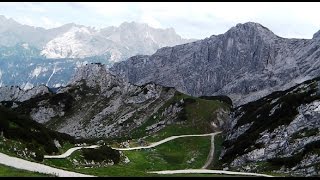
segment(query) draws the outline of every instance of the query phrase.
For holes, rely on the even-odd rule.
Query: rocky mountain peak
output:
[[[5,16],[1,15],[0,16],[0,22],[6,21],[7,19]]]
[[[63,25],[59,28],[65,28],[69,29],[73,27],[83,27],[80,25],[78,25],[74,23],[68,23]]]
[[[314,34],[312,39],[320,39],[320,30],[318,31]]]
[[[125,28],[139,26],[148,26],[148,25],[144,23],[140,23],[133,21],[129,22],[124,22],[120,24],[119,28]]]
[[[115,76],[110,73],[106,66],[100,63],[91,63],[77,69],[74,75],[71,79],[68,84],[73,85],[77,85],[83,83],[81,82],[85,82],[86,86],[87,86],[91,88],[100,88],[100,92],[105,92],[111,88],[117,86],[123,86],[127,84],[119,78]]]
[[[0,20],[1,22],[6,21],[10,21],[8,20],[15,21],[11,18],[7,18],[6,16],[2,15],[0,15]]]
[[[272,31],[262,25],[258,23],[252,22],[248,22],[244,23],[239,23],[235,26],[233,27],[225,33],[226,35],[237,36],[250,36],[250,38],[253,36],[259,36],[265,39],[269,39],[277,37]]]

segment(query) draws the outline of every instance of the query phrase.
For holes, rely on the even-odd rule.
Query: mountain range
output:
[[[55,28],[47,29],[25,25],[19,23],[12,19],[8,19],[4,16],[0,16],[0,46],[9,47],[13,47],[19,44],[24,44],[23,47],[27,48],[32,47],[38,49],[40,53],[36,55],[50,59],[53,58],[82,58],[96,56],[105,56],[105,61],[117,62],[137,54],[152,54],[158,49],[165,46],[172,46],[189,42],[195,39],[183,39],[177,34],[173,28],[161,29],[152,28],[146,24],[133,22],[124,22],[118,27],[112,26],[99,29],[92,27],[88,27],[71,23]],[[1,55],[6,55],[2,53]]]
[[[145,24],[133,22],[124,22],[118,27],[112,26],[100,29],[69,23],[57,28],[47,29],[20,24],[12,19],[0,15],[0,86],[11,85],[17,85],[24,89],[28,89],[41,84],[45,84],[50,87],[58,87],[67,83],[74,72],[74,69],[82,65],[93,62],[99,62],[111,66],[114,62],[118,62],[137,54],[151,54],[161,47],[172,46],[189,42],[194,41],[194,39],[183,39],[177,34],[173,28],[163,29],[159,29],[153,28]]]
[[[0,104],[19,114],[23,114],[53,130],[80,138],[104,138],[126,140],[162,135],[198,134],[222,131],[221,150],[215,158],[220,164],[215,164],[215,168],[238,171],[276,173],[297,176],[319,176],[320,162],[319,144],[320,136],[319,130],[320,104],[320,32],[315,33],[312,39],[290,39],[280,37],[259,23],[249,22],[234,26],[224,34],[216,35],[200,40],[171,47],[160,48],[153,55],[136,55],[110,66],[99,63],[87,63],[94,60],[89,57],[82,59],[65,86],[50,87],[43,85],[24,90],[17,86],[0,87]],[[20,42],[21,54],[29,54],[21,50],[28,46]],[[40,78],[38,72],[46,70],[29,71]],[[68,60],[58,58],[54,60],[58,62]],[[73,58],[67,59],[76,62]]]

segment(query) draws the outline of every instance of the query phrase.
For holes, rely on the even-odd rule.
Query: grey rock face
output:
[[[134,129],[138,127],[151,117],[164,103],[174,96],[176,91],[172,88],[165,88],[161,86],[153,84],[148,84],[141,86],[135,86],[109,73],[108,69],[104,65],[98,64],[90,64],[78,69],[75,74],[66,87],[59,88],[56,93],[48,95],[38,96],[30,105],[30,101],[26,101],[19,103],[15,109],[29,114],[36,122],[44,123],[51,128],[78,137],[117,137],[127,135]],[[173,117],[171,112],[168,117]],[[171,111],[177,111],[175,108]]]
[[[48,128],[69,134],[76,137],[93,138],[102,137],[106,138],[119,137],[133,138],[151,134],[162,129],[171,124],[187,124],[184,108],[193,102],[197,109],[205,100],[198,98],[195,99],[178,92],[173,88],[160,86],[153,83],[149,83],[141,86],[133,85],[111,74],[105,65],[97,64],[89,64],[78,69],[74,76],[66,87],[59,88],[56,92],[52,92],[48,94],[40,95],[35,98],[20,102],[5,102],[15,110],[30,116],[33,120],[45,124]],[[210,122],[204,121],[209,126],[214,126],[203,131],[210,131],[214,128],[221,129],[229,112],[229,107],[221,105],[225,103],[216,101],[221,107],[212,112],[213,117]]]
[[[320,73],[319,63],[320,59],[319,41],[315,38],[310,40],[304,39],[287,39],[279,37],[260,24],[249,22],[250,23],[238,24],[223,34],[186,44],[169,47],[161,48],[154,54],[150,56],[134,56],[125,61],[116,64],[109,69],[114,73],[121,76],[130,82],[139,85],[151,82],[165,86],[174,87],[178,90],[193,96],[209,95],[226,95],[230,97],[235,105],[240,105],[262,97],[276,90],[283,90],[316,76]]]
[[[320,158],[319,150],[320,136],[320,97],[318,93],[319,89],[319,78],[316,78],[282,92],[273,93],[268,96],[236,108],[228,127],[226,131],[225,147],[220,156],[220,160],[224,161],[226,167],[237,169],[242,169],[247,166],[250,166],[249,171],[260,171],[259,163],[265,163],[262,167],[266,169],[271,167],[276,168],[274,172],[287,173],[296,176],[314,176],[320,174],[319,168]]]
[[[22,102],[30,99],[34,97],[49,93],[49,90],[47,86],[41,85],[25,91],[21,89],[17,86],[13,86],[7,87],[9,86],[4,87],[0,87],[0,102],[3,101],[17,101]]]

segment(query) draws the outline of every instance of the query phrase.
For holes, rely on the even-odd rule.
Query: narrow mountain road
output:
[[[51,167],[46,165],[34,162],[33,162],[18,158],[9,156],[5,154],[1,153],[0,154],[0,164],[1,164],[19,169],[28,170],[28,171],[37,172],[45,174],[51,174],[55,176],[62,177],[94,177],[94,176],[78,173],[73,172],[60,169]]]
[[[156,171],[152,171],[147,173],[164,174],[185,174],[187,173],[192,174],[196,174],[200,173],[205,174],[219,174],[236,175],[254,176],[270,177],[274,177],[273,176],[264,174],[253,173],[239,172],[228,171],[218,170],[198,169],[186,169],[182,170],[172,170]]]
[[[169,137],[157,142],[151,144],[147,146],[143,146],[128,148],[118,148],[112,147],[113,149],[122,151],[126,151],[143,149],[147,149],[152,148],[167,142],[178,138],[189,137],[193,137],[210,136],[214,136],[221,132],[218,132],[214,133],[207,134],[189,135],[185,135],[173,136]],[[71,155],[74,151],[84,148],[96,148],[100,146],[98,145],[93,145],[91,146],[81,147],[77,147],[71,148],[64,153],[60,155],[45,155],[44,158],[65,158]]]
[[[215,135],[220,133],[222,132],[217,132],[217,133],[212,135],[211,138],[211,148],[209,153],[208,156],[207,160],[205,164],[202,168],[203,169],[205,169],[209,167],[209,166],[212,162],[214,158],[214,150],[215,146],[214,145],[214,141]]]
[[[44,158],[49,158],[47,159],[52,158],[57,158],[57,159],[61,158],[65,158],[71,155],[74,151],[85,148],[96,148],[100,146],[98,145],[91,145],[93,146],[79,147],[74,147],[69,149],[64,153],[60,155],[51,155],[53,156],[48,155],[44,155]]]
[[[272,177],[274,176],[264,174],[254,173],[238,172],[219,170],[213,170],[205,169],[212,163],[214,156],[214,136],[222,132],[217,132],[208,134],[188,135],[171,136],[162,140],[151,144],[147,146],[134,147],[130,148],[112,148],[114,149],[122,151],[137,150],[142,149],[146,149],[155,147],[164,143],[178,138],[189,137],[211,136],[211,148],[206,162],[202,169],[192,169],[174,170],[152,171],[146,173],[165,174],[187,174],[185,173],[198,174],[200,173],[205,174],[219,174],[236,175],[255,176]],[[46,154],[45,158],[65,158],[69,156],[75,151],[79,149],[86,148],[95,148],[100,147],[97,145],[91,145],[93,146],[81,147],[77,147],[69,149],[68,151],[63,154],[55,156],[47,156]]]
[[[128,148],[112,148],[114,149],[122,151],[134,150],[145,149],[152,148],[167,142],[178,138],[189,137],[196,137],[209,136],[213,136],[221,132],[217,132],[215,133],[206,134],[190,135],[185,135],[173,136],[169,137],[157,142],[150,144],[152,145],[144,146]]]

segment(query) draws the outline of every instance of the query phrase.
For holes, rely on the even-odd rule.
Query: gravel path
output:
[[[136,150],[143,149],[147,149],[152,148],[167,142],[178,138],[189,137],[194,137],[209,136],[213,136],[221,132],[217,132],[215,133],[206,134],[190,135],[185,135],[173,136],[169,137],[157,142],[151,144],[147,146],[143,146],[128,148],[116,148],[112,147],[113,149],[123,151]],[[96,148],[100,146],[98,145],[91,145],[93,146],[77,147],[71,148],[64,153],[60,155],[45,155],[44,158],[65,158],[71,155],[74,151],[84,148]]]
[[[164,143],[178,138],[187,137],[194,137],[209,136],[213,136],[218,133],[219,133],[221,132],[218,132],[214,133],[207,134],[191,135],[185,135],[173,136],[169,137],[157,142],[151,144],[147,146],[134,147],[130,148],[112,148],[114,149],[124,151],[133,150],[146,149],[155,147]]]
[[[205,164],[202,168],[203,169],[205,169],[209,167],[209,166],[212,162],[214,158],[214,147],[215,149],[214,143],[214,139],[215,135],[220,133],[222,132],[217,132],[217,133],[212,135],[211,138],[211,148],[209,153],[208,156],[207,160]]]
[[[200,169],[193,169],[175,170],[153,171],[147,173],[164,174],[183,174],[190,173],[197,174],[195,173],[212,174],[220,174],[237,175],[258,176],[269,177],[273,177],[273,176],[262,174],[254,173],[238,172],[218,170],[210,170],[206,169],[211,163],[213,159],[214,155],[214,136],[222,132],[217,132],[215,133],[195,135],[186,135],[172,136],[151,144],[152,145],[146,146],[135,147],[129,148],[112,148],[114,149],[123,151],[128,150],[135,150],[152,148],[164,143],[170,141],[174,139],[185,137],[192,137],[211,136],[211,147],[206,164]],[[52,174],[61,177],[94,177],[94,176],[77,173],[55,168],[45,165],[38,163],[32,162],[18,158],[9,156],[2,153],[0,153],[0,163],[9,166],[30,171],[43,173],[46,174]],[[93,145],[91,146],[81,147],[77,147],[71,148],[64,153],[64,154],[53,156],[44,155],[45,158],[65,158],[71,155],[75,151],[84,148],[96,148],[100,145]]]
[[[26,170],[34,172],[38,172],[46,174],[50,174],[61,177],[94,177],[94,176],[77,173],[60,169],[55,168],[42,164],[34,162],[32,162],[22,159],[14,157],[12,157],[2,153],[0,153],[0,164],[3,164],[7,166],[14,167],[14,168]]]
[[[96,148],[100,146],[98,145],[91,145],[93,146],[79,147],[74,147],[69,149],[64,153],[60,155],[44,155],[44,158],[53,158],[51,159],[55,158],[53,159],[65,158],[71,155],[74,151],[84,148]]]
[[[172,170],[156,171],[152,171],[147,173],[164,174],[182,174],[191,173],[195,174],[199,173],[206,174],[220,174],[237,175],[255,176],[269,177],[273,177],[274,176],[263,174],[254,173],[238,172],[229,171],[217,170],[199,169],[186,169],[182,170]]]

